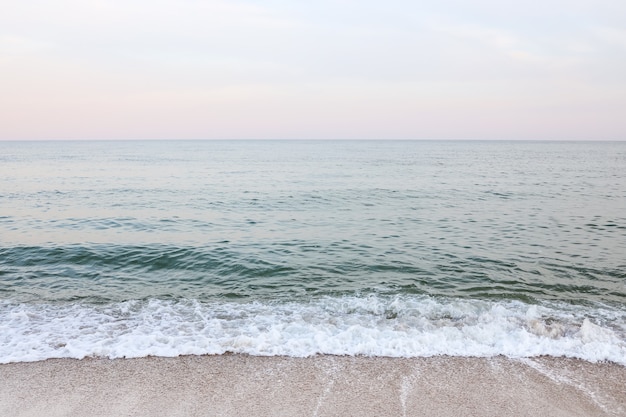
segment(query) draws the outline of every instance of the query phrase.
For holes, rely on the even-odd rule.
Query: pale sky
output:
[[[286,139],[517,139],[626,140],[626,0],[440,0],[422,1],[318,0],[314,1],[138,0],[0,0],[0,139],[229,139],[233,138]]]

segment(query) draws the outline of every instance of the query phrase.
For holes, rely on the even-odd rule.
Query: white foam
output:
[[[193,300],[173,301],[156,300],[127,302],[103,306],[71,305],[39,305],[4,302],[0,304],[0,363],[44,360],[48,358],[81,358],[93,356],[113,358],[197,354],[247,353],[253,355],[284,355],[302,357],[320,354],[408,357],[442,355],[531,357],[541,355],[576,357],[590,361],[611,361],[626,365],[626,310],[559,305],[530,305],[513,301],[494,302],[409,296],[385,297],[371,295],[363,297],[323,298],[304,303],[221,302],[201,303]]]

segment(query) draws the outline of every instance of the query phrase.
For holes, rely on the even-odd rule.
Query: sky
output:
[[[211,0],[5,0],[0,3],[0,140],[43,139],[395,139],[626,140],[626,0],[430,0],[239,1]]]

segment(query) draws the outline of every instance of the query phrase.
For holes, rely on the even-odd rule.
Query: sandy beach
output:
[[[174,358],[55,360],[0,365],[0,416],[277,416],[520,416],[626,416],[626,367],[610,363],[591,363],[572,359],[546,358],[525,359],[436,357],[407,359],[321,356],[312,358],[260,357],[242,355],[190,356]]]

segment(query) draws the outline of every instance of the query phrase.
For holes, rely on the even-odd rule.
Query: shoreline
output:
[[[296,415],[327,416],[337,415],[374,416],[382,415],[441,416],[626,416],[626,367],[613,363],[592,363],[576,359],[547,357],[516,359],[502,357],[482,358],[438,356],[425,358],[356,357],[323,355],[308,358],[252,356],[235,354],[209,356],[151,357],[132,359],[50,359],[43,361],[0,364],[0,416],[220,416],[253,415],[257,416]]]

